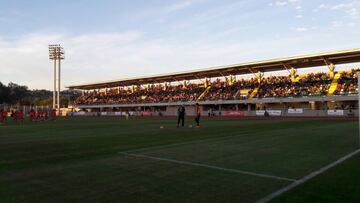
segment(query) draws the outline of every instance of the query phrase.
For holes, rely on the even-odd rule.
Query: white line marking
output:
[[[156,157],[145,155],[137,154],[133,154],[122,152],[118,153],[121,154],[135,157],[151,159],[155,160],[162,161],[170,162],[179,164],[195,166],[208,168],[218,170],[236,173],[242,174],[255,176],[265,178],[275,179],[284,181],[288,181],[293,182],[297,180],[283,177],[281,177],[271,175],[263,174],[252,172],[245,171],[234,169],[223,168],[221,167],[204,164],[177,160],[164,158]]]
[[[287,186],[286,186],[275,192],[270,194],[267,196],[255,202],[258,203],[262,203],[271,201],[271,200],[296,187],[315,177],[331,168],[332,168],[337,165],[352,157],[360,152],[360,149],[358,149],[354,151],[345,156],[330,164],[319,169],[320,170],[315,171],[304,177],[298,180]]]

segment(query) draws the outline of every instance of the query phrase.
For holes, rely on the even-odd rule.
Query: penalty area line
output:
[[[341,163],[349,159],[360,152],[360,149],[358,149],[354,151],[335,161],[323,167],[318,170],[311,173],[298,180],[297,180],[289,185],[284,187],[279,190],[272,193],[257,201],[255,202],[258,203],[263,203],[268,202],[275,198],[292,189],[300,185],[317,176],[336,166]]]
[[[160,161],[162,161],[186,165],[201,167],[206,168],[223,171],[235,173],[260,177],[264,178],[273,179],[291,182],[295,182],[297,180],[293,179],[284,177],[280,177],[271,175],[258,173],[240,170],[234,169],[225,168],[221,167],[204,164],[192,162],[176,160],[172,159],[163,158],[145,155],[139,154],[134,154],[123,152],[119,152],[119,154],[135,157],[142,158],[150,159]]]

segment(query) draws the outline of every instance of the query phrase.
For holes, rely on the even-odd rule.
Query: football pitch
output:
[[[358,121],[324,120],[260,120],[212,119],[203,120],[202,129],[188,128],[189,124],[195,125],[192,119],[188,119],[186,128],[176,128],[175,118],[137,118],[126,120],[121,118],[90,117],[60,119],[54,122],[16,123],[11,122],[0,126],[0,202],[255,202],[259,201],[284,202],[360,202],[360,158],[358,138]]]

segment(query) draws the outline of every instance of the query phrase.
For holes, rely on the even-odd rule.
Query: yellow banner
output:
[[[244,90],[240,90],[240,95],[248,95],[250,90],[248,89],[242,89]]]

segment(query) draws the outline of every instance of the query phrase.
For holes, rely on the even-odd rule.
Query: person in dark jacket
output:
[[[180,124],[180,120],[183,128],[184,127],[185,113],[185,107],[183,105],[179,107],[178,110],[178,121],[177,126],[178,128]]]

